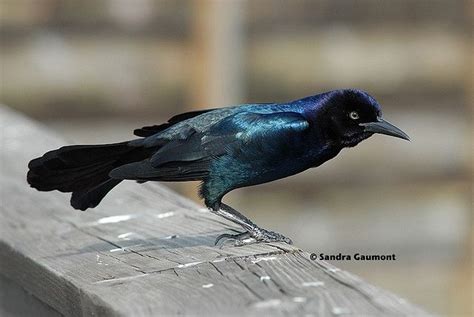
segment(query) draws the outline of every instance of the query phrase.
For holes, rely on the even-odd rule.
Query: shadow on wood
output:
[[[216,236],[233,229],[240,229],[158,184],[137,185],[132,181],[121,185],[105,198],[100,207],[88,212],[77,212],[70,207],[66,195],[58,192],[41,193],[29,188],[25,180],[27,161],[64,144],[62,139],[31,121],[3,107],[0,111],[2,134],[2,175],[1,180],[2,200],[0,218],[0,274],[52,309],[65,315],[78,316],[90,315],[107,316],[148,316],[178,314],[207,315],[359,315],[428,315],[421,310],[395,295],[368,284],[357,277],[322,261],[311,261],[307,252],[283,243],[262,243],[239,247],[228,246],[220,248],[213,245]]]

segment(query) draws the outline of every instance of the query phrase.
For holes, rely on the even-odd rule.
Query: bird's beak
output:
[[[374,122],[362,123],[359,125],[364,127],[364,132],[367,132],[383,134],[403,139],[410,141],[410,139],[408,135],[400,129],[390,123],[386,121],[381,118],[378,118],[378,120]]]

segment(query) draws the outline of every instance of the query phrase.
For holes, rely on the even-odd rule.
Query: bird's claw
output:
[[[258,231],[259,231],[256,236],[252,236],[258,241],[267,242],[284,242],[288,244],[293,244],[292,240],[279,233],[263,229],[259,229]]]
[[[250,244],[257,242],[284,242],[289,244],[293,244],[292,240],[279,233],[259,228],[255,229],[257,230],[252,231],[248,231],[236,234],[221,234],[216,238],[215,245],[217,245],[220,241],[224,239],[224,245],[226,240],[234,240],[234,246],[240,246]]]
[[[251,236],[249,232],[246,231],[241,233],[235,234],[222,234],[217,237],[215,241],[215,245],[219,245],[217,244],[222,240],[224,240],[223,245],[224,245],[227,240],[234,240],[234,245],[236,246],[240,246],[245,244],[248,242],[245,240],[251,240]]]

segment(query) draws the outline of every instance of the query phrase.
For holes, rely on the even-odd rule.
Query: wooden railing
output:
[[[25,181],[27,162],[49,150],[64,145],[64,141],[58,136],[28,119],[4,107],[0,107],[0,120],[2,132],[1,159],[2,163],[0,221],[0,285],[4,292],[1,312],[7,310],[12,313],[82,316],[158,316],[179,314],[190,315],[261,315],[318,316],[347,314],[358,316],[394,315],[401,316],[428,315],[425,312],[393,294],[365,282],[352,274],[324,262],[311,260],[308,253],[295,246],[279,243],[260,243],[241,247],[225,246],[221,248],[214,246],[215,236],[237,228],[231,223],[212,214],[205,209],[157,184],[138,185],[133,182],[125,182],[109,194],[98,208],[85,212],[74,211],[69,205],[67,195],[57,192],[41,193],[30,188]]]

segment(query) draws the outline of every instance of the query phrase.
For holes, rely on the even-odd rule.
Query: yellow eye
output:
[[[353,112],[350,112],[349,117],[354,120],[360,119],[359,118],[359,114],[355,111],[351,111]]]

